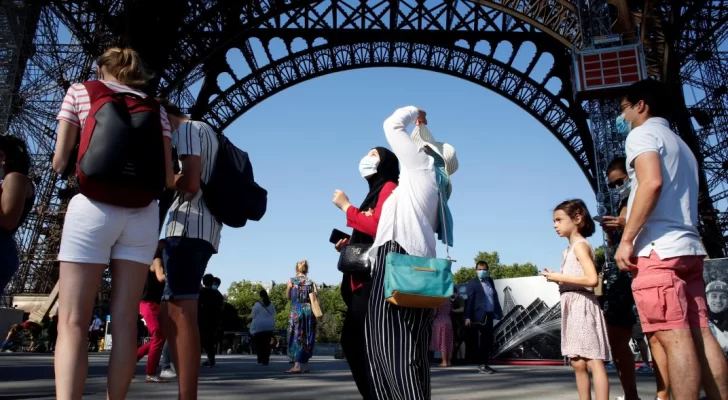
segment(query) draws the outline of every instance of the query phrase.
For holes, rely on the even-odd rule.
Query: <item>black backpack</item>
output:
[[[230,227],[237,228],[245,226],[248,220],[259,221],[265,214],[267,207],[267,191],[258,185],[254,180],[253,169],[247,153],[233,145],[224,135],[217,133],[219,144],[216,159],[210,179],[203,187],[203,198],[209,210],[219,222]]]

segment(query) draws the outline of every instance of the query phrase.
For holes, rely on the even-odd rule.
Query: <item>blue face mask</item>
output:
[[[363,178],[365,178],[374,174],[377,173],[377,166],[379,162],[379,158],[367,155],[360,161],[359,168],[360,173]]]
[[[632,128],[632,122],[627,122],[626,120],[625,113],[623,113],[616,119],[616,123],[615,127],[618,133],[625,136],[629,134],[631,132]]]
[[[218,285],[213,285],[210,287],[214,290],[217,290],[218,289]]]
[[[631,190],[631,183],[630,181],[626,181],[623,185],[618,188],[618,192],[620,196],[620,200],[623,200],[629,197]]]
[[[489,271],[485,270],[478,270],[477,273],[478,278],[480,279],[484,279],[488,277],[489,273]]]

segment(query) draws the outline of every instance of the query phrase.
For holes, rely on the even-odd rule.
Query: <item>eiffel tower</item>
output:
[[[504,294],[503,315],[504,316],[508,314],[512,309],[518,305],[515,300],[512,294],[512,289],[508,286],[503,289]]]

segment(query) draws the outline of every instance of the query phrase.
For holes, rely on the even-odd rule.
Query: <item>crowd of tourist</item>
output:
[[[110,48],[97,59],[97,80],[70,85],[58,115],[57,142],[52,164],[56,173],[77,172],[80,191],[68,203],[58,260],[60,265],[57,336],[54,340],[56,398],[81,399],[88,370],[88,336],[100,333],[102,324],[92,315],[98,284],[108,265],[112,275],[111,333],[114,339],[108,369],[108,399],[125,399],[138,361],[147,356],[146,382],[164,382],[166,370],[177,379],[180,399],[197,399],[201,352],[208,353],[203,366],[215,367],[216,339],[223,298],[217,289],[221,282],[205,272],[209,261],[220,247],[221,211],[210,209],[213,177],[217,177],[216,163],[231,147],[206,122],[192,120],[168,100],[151,98],[144,90],[152,77],[132,49]],[[703,274],[704,248],[697,230],[698,165],[692,151],[669,127],[670,97],[661,83],[649,80],[632,85],[622,100],[615,128],[626,137],[626,158],[615,160],[607,170],[610,184],[623,198],[617,216],[600,218],[616,265],[597,266],[587,238],[595,233],[595,222],[582,200],[568,200],[554,207],[552,219],[556,233],[569,241],[559,271],[544,270],[541,275],[558,286],[561,298],[561,350],[573,367],[580,400],[590,398],[593,385],[597,400],[609,399],[606,361],[613,360],[627,400],[637,399],[634,360],[628,346],[632,337],[647,338],[656,370],[656,399],[697,399],[701,387],[709,399],[728,399],[728,370],[723,352],[710,329],[726,329],[710,321],[725,310],[726,284],[712,281],[707,304]],[[355,246],[367,255],[359,270],[346,268],[340,288],[347,308],[340,342],[359,392],[364,399],[430,399],[431,393],[429,351],[441,353],[441,367],[448,367],[464,330],[475,337],[479,373],[496,373],[490,365],[495,321],[504,317],[486,261],[476,264],[476,278],[466,284],[467,302],[456,295],[436,308],[405,306],[386,299],[388,260],[404,255],[435,259],[437,242],[453,245],[453,220],[448,201],[453,191],[452,177],[459,165],[454,146],[434,140],[425,111],[411,105],[397,110],[383,122],[384,137],[390,147],[376,146],[366,151],[358,170],[370,189],[358,208],[338,189],[332,199],[354,232],[333,245],[343,255]],[[0,285],[3,289],[18,268],[19,260],[13,235],[33,207],[35,195],[27,149],[21,139],[0,135]],[[309,262],[300,261],[285,290],[291,303],[287,348],[293,364],[288,374],[306,374],[313,351],[319,309],[317,286],[308,276]],[[252,311],[251,327],[260,366],[268,365],[276,309],[264,291]],[[175,193],[168,215],[164,240],[158,240],[159,206],[157,200],[164,189]],[[140,312],[152,339],[139,348],[135,333]],[[2,348],[15,342],[19,327],[12,328]],[[462,314],[463,326],[453,325],[452,313]],[[594,293],[604,278],[605,294]]]

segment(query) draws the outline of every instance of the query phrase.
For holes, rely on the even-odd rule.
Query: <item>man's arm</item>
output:
[[[632,243],[654,210],[661,192],[663,181],[661,173],[661,165],[659,153],[655,152],[646,152],[636,157],[634,161],[634,166],[637,177],[638,185],[628,220],[622,236],[621,242]]]
[[[182,166],[180,174],[175,175],[174,182],[175,180],[175,187],[177,191],[187,193],[195,193],[200,189],[201,181],[201,157],[193,155],[180,156]]]
[[[200,189],[201,175],[201,136],[200,127],[191,121],[185,121],[178,128],[178,136],[176,142],[176,147],[177,153],[182,165],[180,173],[174,176],[174,181],[176,190],[184,193],[195,193]]]
[[[471,287],[472,286],[470,282],[468,282],[466,287],[467,289],[467,297],[465,309],[465,318],[468,319],[472,319],[473,309],[474,308],[475,292]]]

